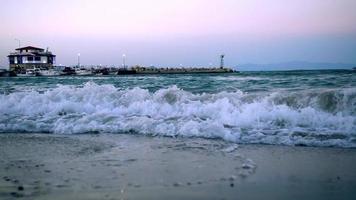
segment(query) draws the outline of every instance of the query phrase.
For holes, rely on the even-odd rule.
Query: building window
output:
[[[47,63],[49,64],[53,64],[53,57],[49,56],[48,56],[47,60],[48,59]]]
[[[15,59],[15,64],[22,64],[22,57],[21,56],[17,56]]]
[[[35,59],[31,56],[28,56],[27,59],[29,61],[33,61]]]
[[[14,57],[9,57],[9,60],[10,64],[15,64],[15,60]]]
[[[41,57],[40,56],[36,56],[35,59],[35,61],[41,61]]]

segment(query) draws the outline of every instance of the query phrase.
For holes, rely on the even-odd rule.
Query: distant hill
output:
[[[243,71],[255,71],[274,70],[302,70],[323,69],[351,69],[356,66],[356,64],[344,63],[334,63],[312,62],[296,61],[293,61],[289,62],[278,63],[268,64],[251,64],[253,63],[237,65],[235,68],[238,70]]]

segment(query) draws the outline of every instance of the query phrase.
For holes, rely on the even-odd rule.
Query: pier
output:
[[[148,67],[137,65],[131,67],[126,65],[126,54],[123,55],[123,63],[122,67],[113,66],[109,67],[105,66],[84,66],[80,64],[80,54],[78,54],[78,64],[74,66],[55,66],[56,56],[46,49],[32,46],[27,46],[25,47],[20,47],[16,49],[8,55],[9,63],[9,70],[5,70],[1,71],[0,76],[73,76],[110,75],[141,75],[164,74],[190,74],[213,73],[230,73],[237,72],[232,69],[224,66],[224,59],[225,55],[220,56],[220,67],[182,67],[184,66],[176,67],[156,67],[152,66]]]

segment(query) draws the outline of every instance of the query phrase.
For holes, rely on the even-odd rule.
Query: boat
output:
[[[90,70],[88,70],[84,68],[75,68],[75,75],[82,76],[89,76],[93,75],[92,71]]]
[[[41,70],[35,75],[40,76],[57,76],[61,75],[59,71],[55,70]]]
[[[14,71],[10,71],[5,69],[0,69],[0,77],[7,77],[16,76],[16,73]]]
[[[75,70],[70,67],[65,67],[60,73],[61,76],[70,75],[75,75],[76,74]]]
[[[129,69],[123,68],[125,69],[119,69],[117,73],[117,75],[124,75],[135,74],[138,72],[134,69]]]
[[[16,75],[20,77],[36,76],[37,76],[40,70],[41,69],[35,68],[33,69],[27,69],[23,71],[18,72]]]
[[[102,68],[98,69],[93,69],[93,74],[96,75],[116,75],[117,73],[117,69],[113,68]]]

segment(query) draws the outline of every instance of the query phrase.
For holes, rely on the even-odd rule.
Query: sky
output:
[[[122,65],[122,54],[126,55],[127,64],[134,65],[176,66],[181,65],[188,66],[219,65],[219,54],[226,54],[226,65],[233,66],[249,63],[263,64],[296,61],[344,63],[356,63],[356,0],[295,0],[291,1],[279,0],[143,0],[25,0],[18,1],[8,0],[0,0],[0,65],[8,66],[7,54],[19,46],[18,40],[22,41],[21,46],[31,45],[49,49],[57,55],[57,64],[68,65],[74,65],[77,61],[77,54],[80,53],[82,64]]]

